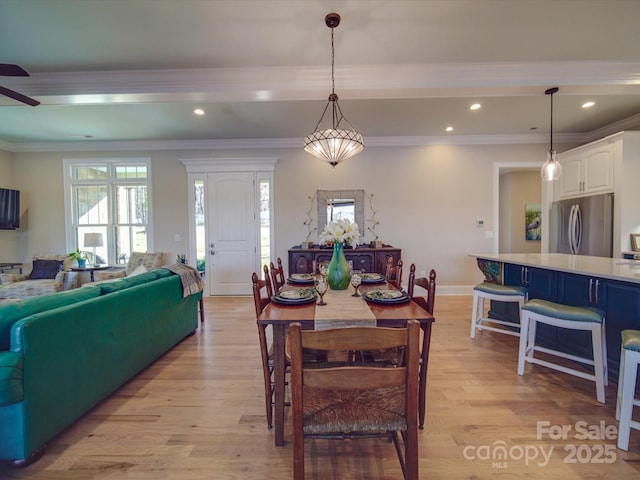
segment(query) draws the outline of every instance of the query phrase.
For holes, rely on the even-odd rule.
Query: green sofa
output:
[[[187,336],[195,332],[198,325],[198,303],[202,292],[184,298],[181,278],[167,269],[159,268],[136,276],[89,285],[73,290],[0,304],[0,459],[16,466],[24,466],[38,459],[43,452],[47,442]]]

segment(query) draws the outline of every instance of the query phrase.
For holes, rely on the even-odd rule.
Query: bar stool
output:
[[[630,431],[631,427],[640,431],[640,422],[632,420],[633,406],[640,406],[640,398],[635,398],[635,390],[637,374],[637,369],[640,364],[640,330],[623,330],[621,333],[622,338],[620,364],[616,408],[616,418],[619,422],[617,447],[623,450],[628,450]]]
[[[608,382],[605,323],[605,312],[597,309],[563,305],[539,299],[534,299],[527,302],[522,308],[521,321],[521,331],[517,372],[519,376],[523,375],[525,362],[537,364],[595,382],[598,402],[605,403],[605,394],[604,387]],[[591,359],[570,354],[536,345],[536,327],[538,323],[574,330],[591,331],[593,356]],[[594,374],[589,373],[554,363],[534,357],[536,351],[586,364],[594,367]]]
[[[471,323],[471,330],[470,335],[472,339],[475,338],[476,330],[488,330],[510,335],[519,336],[520,324],[503,320],[495,319],[484,316],[484,299],[502,302],[517,302],[519,307],[519,314],[527,298],[527,291],[525,287],[517,286],[509,286],[485,282],[474,286],[474,292],[473,307]],[[489,325],[485,323],[497,324],[517,329],[516,331],[506,328],[500,328]]]

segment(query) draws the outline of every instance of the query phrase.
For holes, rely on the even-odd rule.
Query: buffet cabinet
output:
[[[359,246],[355,248],[344,247],[344,251],[347,261],[352,261],[354,269],[361,270],[368,272],[385,274],[388,261],[390,257],[394,266],[401,259],[401,250],[388,245],[384,245],[379,248],[372,248],[368,246]],[[313,269],[313,262],[327,262],[331,260],[333,252],[333,248],[316,245],[311,248],[303,248],[300,246],[295,246],[288,251],[288,262],[289,274],[311,273]]]

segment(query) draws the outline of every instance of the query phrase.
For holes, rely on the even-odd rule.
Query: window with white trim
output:
[[[125,263],[132,252],[147,252],[151,247],[150,225],[151,211],[151,166],[150,159],[86,159],[82,160],[65,160],[65,196],[67,245],[72,250],[77,248],[95,255],[93,263]],[[103,241],[94,246],[88,244],[90,238],[95,239],[101,237]],[[85,236],[89,233],[102,235],[93,235]]]

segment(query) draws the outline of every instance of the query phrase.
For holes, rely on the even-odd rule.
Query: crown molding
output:
[[[281,138],[277,139],[253,139],[197,140],[129,141],[43,142],[12,144],[4,143],[4,149],[0,143],[0,149],[16,153],[73,152],[153,151],[226,150],[259,149],[285,149],[298,148],[302,151],[302,141],[298,138]],[[549,140],[548,136],[541,134],[529,135],[474,135],[386,137],[369,137],[365,139],[365,148],[388,147],[401,147],[439,145],[489,145],[546,144]],[[558,143],[574,144],[589,141],[589,136],[581,134],[562,134],[554,136]]]
[[[267,171],[274,172],[278,157],[228,157],[218,158],[208,157],[210,158],[182,159],[179,161],[185,166],[188,173],[230,172],[245,171]]]
[[[27,77],[13,77],[2,80],[5,85],[36,97],[47,105],[163,102],[184,101],[244,101],[317,100],[325,98],[330,77],[328,67],[298,66],[294,67],[256,67],[238,68],[42,73]],[[461,97],[477,95],[541,95],[541,89],[553,84],[562,88],[563,95],[583,95],[597,85],[604,94],[640,93],[640,62],[575,62],[432,64],[366,65],[336,66],[337,89],[346,97],[357,99],[399,98]]]
[[[167,140],[145,141],[96,141],[11,143],[0,141],[0,150],[16,153],[73,152],[151,151],[164,150],[180,151],[199,150],[281,149],[302,148],[302,138],[273,138],[269,139],[233,139],[211,140]],[[549,140],[548,134],[536,134],[506,135],[459,135],[423,136],[369,137],[365,138],[365,147],[401,147],[439,145],[495,145],[546,144]],[[631,117],[586,134],[571,133],[553,135],[558,144],[577,145],[588,143],[622,131],[640,130],[640,113]]]

